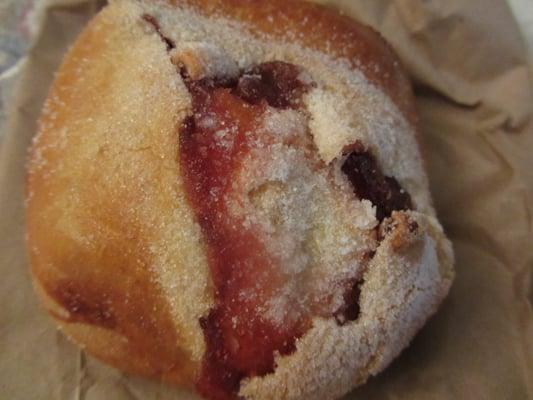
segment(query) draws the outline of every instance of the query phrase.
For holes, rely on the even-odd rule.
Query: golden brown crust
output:
[[[287,61],[300,62],[327,83],[306,96],[306,105],[313,120],[310,127],[319,151],[334,158],[347,143],[354,143],[355,134],[335,142],[333,137],[321,143],[318,134],[328,137],[330,127],[323,129],[320,118],[327,117],[326,124],[336,122],[322,109],[323,104],[343,107],[350,118],[362,109],[372,110],[384,99],[393,101],[389,116],[395,125],[397,116],[403,124],[397,136],[416,131],[414,105],[409,82],[395,55],[378,33],[328,9],[294,0],[273,0],[259,4],[253,0],[194,0],[159,2],[115,0],[89,24],[66,57],[49,94],[40,122],[40,131],[31,150],[27,186],[27,221],[28,245],[34,281],[43,303],[64,332],[90,353],[123,370],[191,387],[199,371],[205,345],[198,319],[208,313],[214,301],[203,236],[185,197],[179,165],[178,132],[185,117],[191,112],[190,97],[176,69],[175,60],[193,63],[199,76],[211,73],[203,64],[212,57],[210,44],[192,42],[169,54],[166,44],[141,15],[161,5],[162,12],[173,13],[166,3],[215,19],[224,18],[239,23],[237,29],[258,39],[258,55],[270,42],[293,43],[335,60],[348,60],[348,68],[339,67],[349,78],[359,70],[372,85],[359,85],[359,90],[373,89],[378,94],[371,100],[350,97],[355,90],[346,81],[336,82],[328,70],[328,61],[315,68],[314,59],[300,54]],[[295,355],[282,360],[280,371],[263,380],[254,377],[243,390],[249,398],[276,398],[282,392],[324,399],[319,387],[331,385],[329,396],[343,393],[356,383],[348,377],[338,385],[334,380],[324,381],[305,370],[300,358],[309,357],[305,343],[315,350],[336,327],[330,320],[332,326],[322,327],[303,338]],[[349,363],[361,381],[378,372],[402,349],[444,296],[451,280],[449,275],[444,283],[432,275],[433,282],[421,296],[430,300],[422,313],[407,305],[405,322],[407,333],[389,350],[383,342],[367,351],[374,364],[357,354],[366,364]],[[373,149],[382,160],[391,159],[387,174],[402,176],[422,214],[432,214],[425,177],[418,161],[418,150],[409,137],[396,145],[410,154],[414,164],[406,163],[377,139]],[[399,271],[406,264],[395,259],[394,249],[410,250],[405,238],[410,225],[400,222],[394,236],[379,253],[381,270],[386,271],[388,262],[399,264],[397,287],[403,285]],[[436,221],[425,224],[431,227],[430,239],[423,230],[415,232],[431,259],[436,242],[441,263],[452,262],[447,242]],[[291,380],[290,370],[302,370],[310,380],[308,393]],[[236,70],[239,49],[229,48],[233,58],[223,68]],[[342,87],[346,104],[337,103],[329,94]],[[362,296],[370,298],[381,282],[378,267],[372,288]],[[353,350],[352,338],[345,327],[342,341]],[[417,254],[410,279],[417,284]],[[373,222],[369,205],[361,218]],[[371,353],[384,348],[391,354],[377,355]],[[262,62],[261,56],[253,54],[252,62]],[[160,35],[172,24],[162,23]],[[287,387],[280,392],[278,378]],[[350,129],[361,122],[349,120]],[[379,303],[384,311],[389,305]]]
[[[182,386],[192,388],[195,372],[191,363],[183,363],[162,371],[158,360],[150,359],[144,351],[150,351],[154,354],[153,349],[141,349],[115,330],[101,327],[97,324],[90,324],[86,322],[76,322],[68,320],[68,316],[62,306],[56,302],[56,299],[48,295],[36,278],[34,282],[35,289],[44,305],[50,314],[55,319],[59,329],[72,341],[77,344],[85,351],[113,366],[121,370],[129,373],[158,379]],[[180,360],[187,360],[187,355],[176,353],[176,349],[172,349],[173,356]]]
[[[336,58],[348,60],[353,68],[362,71],[369,80],[386,92],[412,123],[416,120],[413,97],[410,82],[398,58],[390,46],[379,33],[367,26],[361,24],[348,17],[341,15],[336,11],[323,6],[304,1],[294,0],[273,0],[259,4],[254,0],[170,0],[172,4],[188,4],[207,16],[222,16],[243,23],[249,27],[252,34],[270,36],[274,40],[297,42],[305,47],[316,50]]]
[[[145,180],[160,177],[158,169],[150,166],[154,156],[148,151],[144,155],[141,142],[138,149],[124,149],[143,137],[106,137],[114,132],[103,129],[88,141],[83,137],[96,129],[99,123],[113,124],[114,116],[130,97],[121,98],[120,88],[109,80],[118,79],[121,63],[139,62],[127,54],[131,32],[117,33],[115,27],[109,23],[110,16],[104,12],[95,18],[84,31],[66,58],[51,89],[40,123],[41,131],[31,151],[27,188],[27,227],[32,273],[46,304],[53,300],[64,312],[51,314],[74,341],[85,345],[89,352],[118,367],[126,370],[183,384],[191,384],[198,362],[191,360],[190,350],[178,347],[185,340],[177,329],[169,302],[150,268],[156,261],[149,250],[156,238],[155,227],[143,215],[142,203],[152,199],[144,199],[142,183],[127,181],[129,173]],[[179,107],[171,118],[152,112],[153,124],[150,128],[156,135],[160,130],[167,131],[172,141]],[[155,106],[164,110],[177,105],[171,97],[175,94],[161,93]],[[143,66],[136,71],[128,71],[129,75],[122,84],[143,78]],[[172,146],[166,154],[154,146],[153,153],[166,156],[174,166]],[[128,151],[140,153],[132,159],[137,165],[120,165],[130,162]],[[118,69],[104,60],[110,55],[116,59]],[[129,129],[143,129],[144,121],[140,120]],[[152,84],[147,80],[139,83],[146,91]],[[175,169],[167,181],[172,181],[178,173]],[[144,46],[158,45],[157,40],[153,40]],[[140,27],[137,35],[147,36]],[[132,169],[113,173],[116,168]],[[146,147],[154,145],[153,141],[147,140]],[[80,74],[80,68],[91,68]],[[81,60],[91,60],[85,66]],[[90,80],[90,84],[83,84],[84,79]],[[86,129],[78,127],[83,122]],[[109,343],[111,335],[116,339]]]

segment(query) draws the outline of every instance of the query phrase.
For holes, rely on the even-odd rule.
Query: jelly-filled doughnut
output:
[[[453,279],[453,253],[433,210],[419,145],[414,104],[409,82],[390,46],[374,31],[321,6],[290,0],[225,0],[156,1],[113,0],[88,25],[64,59],[46,101],[29,157],[27,184],[27,240],[35,289],[61,330],[87,352],[122,370],[189,387],[208,399],[336,399],[381,371],[403,350],[445,297]]]

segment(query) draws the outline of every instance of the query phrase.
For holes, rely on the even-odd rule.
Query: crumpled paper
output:
[[[533,158],[533,87],[525,49],[511,12],[504,0],[431,0],[320,0],[378,29],[396,49],[413,79],[425,147],[424,151],[437,212],[455,247],[457,276],[449,297],[408,349],[384,372],[350,394],[344,399],[533,399],[533,315],[531,306],[533,261]],[[176,399],[197,399],[193,394],[162,384],[126,375],[86,355],[63,337],[38,305],[32,290],[24,245],[24,165],[27,147],[36,129],[36,120],[61,56],[83,26],[102,4],[96,0],[48,0],[43,8],[41,29],[24,65],[10,108],[8,123],[0,153],[0,334],[0,397],[8,399],[83,399],[87,400]]]

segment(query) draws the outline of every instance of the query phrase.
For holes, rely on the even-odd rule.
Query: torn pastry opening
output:
[[[277,356],[291,354],[296,348],[296,341],[310,329],[314,318],[334,318],[340,326],[356,321],[359,315],[359,295],[363,274],[379,243],[378,225],[395,211],[413,208],[411,199],[395,179],[384,175],[370,150],[360,143],[356,143],[328,165],[320,157],[308,126],[309,115],[302,100],[316,85],[302,66],[275,60],[239,68],[236,62],[221,49],[208,43],[169,43],[156,24],[148,20],[161,37],[191,96],[192,112],[179,129],[179,162],[189,203],[201,228],[206,245],[215,298],[215,305],[200,322],[206,341],[206,352],[197,385],[199,392],[210,398],[236,398],[242,378],[268,374],[275,370]]]

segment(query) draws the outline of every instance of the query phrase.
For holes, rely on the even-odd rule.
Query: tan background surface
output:
[[[400,358],[384,373],[349,395],[348,399],[533,399],[533,320],[531,312],[533,256],[532,216],[533,212],[533,120],[533,87],[524,44],[505,0],[331,0],[326,2],[377,28],[393,43],[414,78],[432,190],[439,215],[454,244],[457,258],[457,278],[448,300]],[[68,343],[39,308],[32,292],[24,249],[23,208],[24,161],[27,146],[35,131],[36,119],[61,55],[97,7],[97,0],[51,0],[44,15],[42,28],[21,71],[0,153],[0,368],[0,399],[84,399],[88,400],[157,399],[193,399],[192,395],[159,384],[128,376],[101,364]]]

